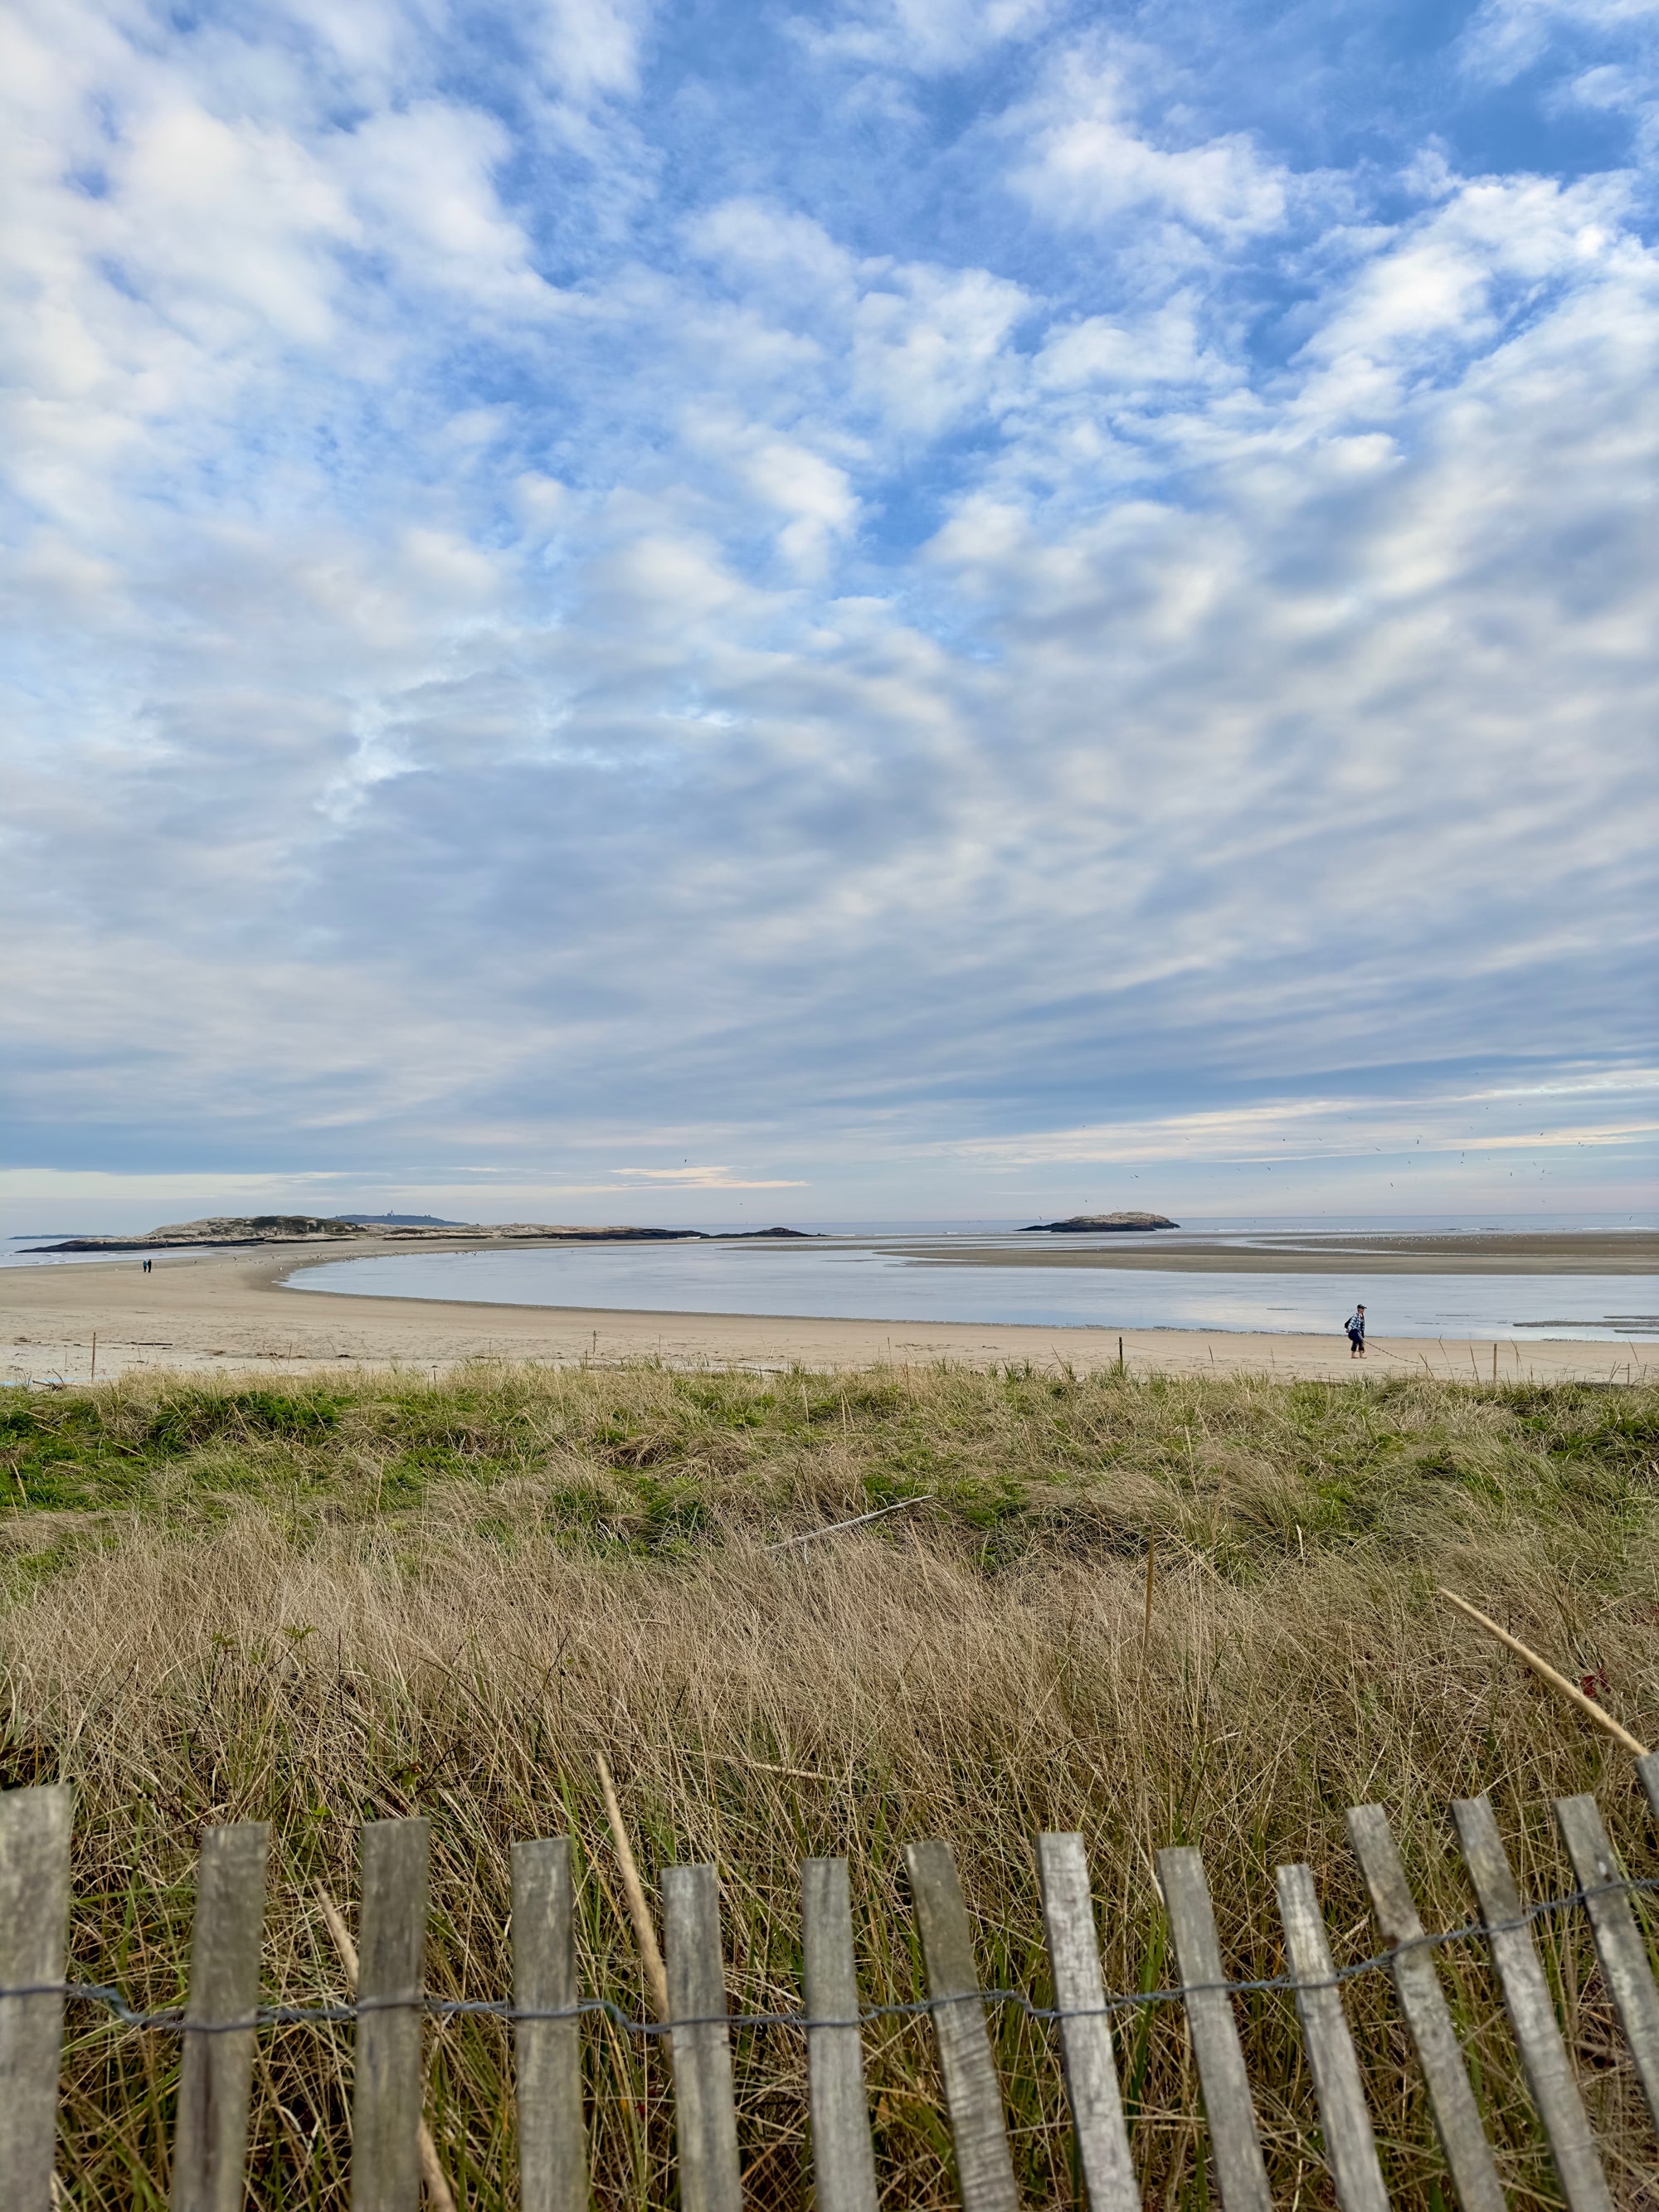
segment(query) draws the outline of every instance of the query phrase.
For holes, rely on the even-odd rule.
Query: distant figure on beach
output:
[[[1358,1304],[1345,1325],[1351,1346],[1351,1358],[1364,1357],[1365,1352],[1365,1306],[1362,1304]]]
[[[143,1260],[143,1271],[147,1276],[152,1270],[153,1262],[150,1258],[147,1257]]]

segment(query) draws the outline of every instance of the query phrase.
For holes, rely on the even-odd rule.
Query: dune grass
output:
[[[434,1824],[429,1984],[443,1995],[507,1991],[507,1847],[519,1836],[575,1838],[584,1986],[643,2006],[594,1764],[611,1759],[648,1879],[670,1859],[714,1859],[720,1869],[732,2001],[746,2011],[797,2005],[799,1861],[811,1854],[849,1860],[866,2002],[919,1996],[921,1967],[901,1868],[905,1840],[937,1833],[954,1841],[988,1981],[1048,1998],[1031,1843],[1040,1828],[1080,1828],[1091,1852],[1109,1987],[1157,1989],[1172,1977],[1151,1855],[1165,1842],[1202,1844],[1229,1965],[1241,1976],[1281,1970],[1272,1868],[1312,1863],[1340,1960],[1378,1948],[1340,1816],[1360,1801],[1389,1808],[1430,1927],[1472,1917],[1445,1814],[1451,1797],[1490,1791],[1527,1895],[1571,1888],[1547,1801],[1593,1789],[1632,1870],[1656,1871],[1627,1760],[1432,1597],[1437,1581],[1462,1589],[1577,1675],[1604,1668],[1608,1706],[1647,1741],[1659,1735],[1659,1390],[1398,1382],[1292,1384],[939,1369],[776,1376],[484,1367],[434,1383],[394,1374],[314,1383],[137,1382],[5,1403],[3,1783],[67,1778],[77,1790],[74,1970],[155,2006],[182,1992],[198,1835],[209,1823],[254,1817],[274,1824],[265,1994],[301,2002],[343,1992],[314,1893],[354,1896],[357,1823],[422,1810]],[[59,2173],[76,2205],[164,2203],[177,2048],[72,2012]],[[308,2027],[267,2033],[256,2077],[255,2201],[270,2206],[345,2204],[349,2040]],[[476,2020],[432,2032],[428,2111],[459,2202],[483,2209],[516,2203],[507,2034]],[[660,2056],[594,2021],[585,2039],[597,2203],[644,2207],[672,2200],[672,2118]],[[1148,2202],[1208,2203],[1203,2130],[1179,2011],[1164,2005],[1125,2016],[1118,2050]],[[1539,1923],[1621,2203],[1640,2203],[1656,2147],[1577,1917]],[[927,2029],[894,2021],[866,2039],[884,2201],[926,2208],[953,2202],[947,2128]],[[1240,2005],[1276,2193],[1287,2204],[1330,2202],[1294,2012],[1272,1992]],[[1514,2201],[1557,2202],[1488,1973],[1469,1945],[1442,1960]],[[790,2032],[743,2034],[737,2068],[749,2196],[759,2204],[805,2203],[804,2054]],[[1349,1986],[1393,2196],[1407,2205],[1442,2202],[1430,2120],[1385,1981]],[[1008,2008],[994,2028],[1023,2191],[1034,2203],[1079,2201],[1050,2033]],[[779,1553],[763,1547],[814,1526],[925,1494],[872,1527]],[[1147,1541],[1156,1543],[1151,1638],[1142,1632]]]

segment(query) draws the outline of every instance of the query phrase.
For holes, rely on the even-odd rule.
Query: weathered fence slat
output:
[[[1477,1898],[1514,2033],[1563,2191],[1572,2212],[1612,2212],[1612,2201],[1530,1931],[1523,1923],[1521,1900],[1488,1799],[1455,1800],[1452,1808],[1463,1855]]]
[[[422,2103],[422,2002],[428,1894],[429,1824],[424,1818],[368,1823],[363,1826],[351,2189],[353,2212],[419,2212],[422,2168],[418,2139]]]
[[[665,1946],[671,2024],[672,2041],[682,2212],[742,2212],[732,2055],[720,1924],[717,1869],[712,1864],[670,1865],[664,1871]]]
[[[1018,2202],[1004,2117],[1003,2101],[979,1986],[970,1929],[951,1845],[931,1838],[906,1845],[906,1867],[921,1933],[935,2033],[957,2158],[963,2212],[1017,2212]]]
[[[453,2208],[422,2115],[423,1990],[430,1832],[425,1820],[368,1822],[362,1830],[361,1962],[338,1915],[325,1903],[357,2002],[351,2193],[354,2212],[420,2212],[422,2172],[434,2207]],[[172,2179],[173,2212],[242,2212],[252,2083],[270,1828],[247,1822],[206,1831],[200,1859]],[[71,1793],[53,1786],[0,1793],[0,2212],[52,2212],[69,1900]],[[556,1838],[513,1845],[514,2000],[482,2009],[515,2014],[520,2196],[526,2212],[589,2212],[570,1844]],[[716,1869],[690,1864],[665,1869],[669,2048],[673,2063],[682,2212],[744,2212]],[[929,1839],[905,1849],[965,2212],[1019,2212],[1012,2155],[969,1919],[950,1844]],[[808,1859],[802,1870],[806,2041],[815,2193],[822,2212],[878,2212],[846,1862]],[[1036,1846],[1062,2061],[1091,2212],[1138,2212],[1139,2197],[1116,2073],[1086,1858],[1079,1835],[1044,1833]],[[1613,2202],[1541,1962],[1487,1798],[1451,1808],[1510,2020],[1569,2212],[1613,2212]],[[1432,1954],[1416,1909],[1383,1809],[1364,1805],[1348,1811],[1348,1833],[1364,1875],[1462,2212],[1504,2212],[1504,2201]],[[1272,2212],[1265,2164],[1205,1869],[1198,1850],[1172,1847],[1157,1854],[1223,2212]],[[1275,1873],[1279,1910],[1335,2196],[1342,2212],[1388,2212],[1375,2136],[1310,1867],[1289,1864]],[[1553,1801],[1598,1951],[1654,2121],[1659,2124],[1659,1994],[1644,1936],[1594,1798]],[[1659,1802],[1659,1752],[1636,1761],[1644,1788]],[[122,2018],[131,2027],[172,2027],[177,2017]]]
[[[1587,1892],[1586,1904],[1603,1976],[1613,1995],[1650,2111],[1659,2124],[1659,1998],[1643,1936],[1627,1892],[1595,1889],[1623,1878],[1593,1796],[1581,1796],[1554,1800],[1554,1808],[1579,1887]]]
[[[0,1796],[0,1989],[43,1989],[44,1994],[0,1998],[0,2203],[10,2212],[50,2212],[56,2138],[56,2116],[64,1999],[55,1989],[64,1978],[68,1913],[72,1793],[66,1785],[51,1785],[9,1791]]]
[[[811,2027],[806,2032],[813,2179],[818,2212],[876,2212],[878,2194],[863,2064],[848,1879],[845,1860],[808,1859],[802,1867],[804,1995],[808,2020],[848,2022],[852,2025]]]
[[[1270,2212],[1271,2199],[1239,2036],[1228,1994],[1212,1908],[1200,1854],[1191,1847],[1170,1847],[1157,1853],[1156,1865],[1169,1914],[1183,1988],[1183,1998],[1212,2145],[1215,2171],[1224,2212]]]
[[[1306,1864],[1288,1864],[1275,1870],[1279,1905],[1295,1988],[1295,2001],[1307,2048],[1328,2163],[1341,2212],[1388,2212],[1388,2203],[1357,2056],[1337,1987],[1332,1986],[1334,1967],[1312,1870]]]
[[[1059,2023],[1062,2063],[1076,2134],[1079,2158],[1093,2212],[1139,2212],[1139,2200],[1114,2061],[1086,1856],[1081,1834],[1044,1832],[1038,1838],[1038,1859],[1044,1917],[1057,2010],[1066,2015]]]
[[[1637,1771],[1645,1790],[1650,1808],[1656,1820],[1659,1820],[1659,1751],[1654,1751],[1639,1757],[1635,1761]]]
[[[202,1836],[170,2197],[174,2212],[240,2212],[244,2199],[247,2136],[270,1832],[266,1823],[240,1823],[210,1829]]]
[[[1423,2073],[1441,2146],[1463,2212],[1505,2212],[1505,2199],[1444,1995],[1385,1812],[1377,1805],[1352,1808],[1346,1817],[1349,1837],[1366,1881],[1378,1926],[1385,1938],[1398,1948],[1389,1965],[1394,1984]]]
[[[514,2023],[520,2200],[525,2212],[584,2212],[588,2202],[587,2159],[583,2117],[573,1887],[569,1839],[562,1838],[516,1842],[511,1849],[514,2000],[520,2011],[571,2012],[568,2020],[520,2020]]]

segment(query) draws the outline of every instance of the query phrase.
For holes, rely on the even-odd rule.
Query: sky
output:
[[[1659,0],[1164,0],[1108,8],[1050,0],[517,0],[512,8],[426,0],[15,0],[0,38],[3,390],[4,1216],[21,1231],[132,1227],[220,1211],[406,1207],[471,1219],[679,1222],[981,1218],[1127,1206],[1216,1214],[1641,1213],[1659,1202],[1659,775],[1655,472],[1659,447]]]

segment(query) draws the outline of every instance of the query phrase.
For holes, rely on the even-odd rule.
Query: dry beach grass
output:
[[[434,1383],[390,1374],[326,1382],[144,1381],[7,1403],[5,1782],[68,1778],[78,1791],[75,1970],[154,2005],[180,1993],[199,1829],[239,1817],[275,1824],[265,1994],[302,2002],[343,1991],[315,1890],[350,1899],[360,1820],[424,1810],[435,1829],[430,1983],[442,1994],[507,1991],[507,1848],[516,1837],[565,1831],[577,1838],[583,1982],[641,2008],[639,1976],[595,1771],[610,1757],[647,1876],[674,1857],[720,1864],[732,2002],[751,2011],[799,2003],[798,1866],[809,1853],[850,1860],[866,2002],[918,1996],[920,1969],[900,1866],[905,1840],[939,1833],[955,1841],[988,1981],[1048,1994],[1030,1840],[1042,1827],[1082,1829],[1094,1871],[1109,1987],[1157,1988],[1170,1978],[1150,1856],[1164,1842],[1202,1842],[1233,1970],[1280,1971],[1273,1866],[1310,1859],[1343,1959],[1377,1948],[1340,1814],[1368,1799],[1389,1808],[1431,1927],[1471,1917],[1444,1815],[1450,1797],[1490,1790],[1528,1895],[1571,1887],[1547,1814],[1550,1796],[1593,1788],[1633,1872],[1656,1870],[1625,1759],[1432,1599],[1436,1581],[1463,1589],[1576,1674],[1604,1666],[1611,1707],[1647,1741],[1659,1732],[1659,1575],[1653,1546],[1659,1390],[1386,1382],[1299,1384],[936,1369],[760,1376],[477,1368]],[[72,2013],[61,2173],[73,2203],[162,2203],[175,2047]],[[268,2033],[256,2079],[256,2201],[343,2205],[349,2041],[309,2027]],[[516,2202],[507,2033],[477,2020],[434,2032],[428,2112],[459,2202],[489,2208]],[[671,2194],[672,2134],[661,2058],[597,2021],[586,2029],[597,2203],[654,2205]],[[1178,2012],[1166,2005],[1126,2016],[1118,2046],[1149,2203],[1208,2202],[1200,2112]],[[1539,1925],[1622,2203],[1639,2203],[1656,2151],[1587,1942],[1566,1919]],[[885,2201],[926,2207],[953,2201],[941,2096],[924,2027],[896,2021],[871,2033],[871,2086]],[[1277,2194],[1287,2204],[1330,2201],[1294,2014],[1272,1993],[1242,2007]],[[739,2038],[741,2124],[752,2202],[805,2202],[803,2053],[788,2031]],[[1374,1975],[1349,1988],[1396,2201],[1440,2202],[1431,2128],[1385,1982]],[[1554,2202],[1490,1978],[1468,1946],[1442,1955],[1516,2201]],[[1047,2031],[1006,2008],[995,2028],[1022,2185],[1030,2202],[1077,2202],[1059,2070]],[[921,1492],[932,1500],[864,1529],[778,1553],[779,1537]],[[1147,1539],[1157,1540],[1152,1637],[1142,1634]]]

